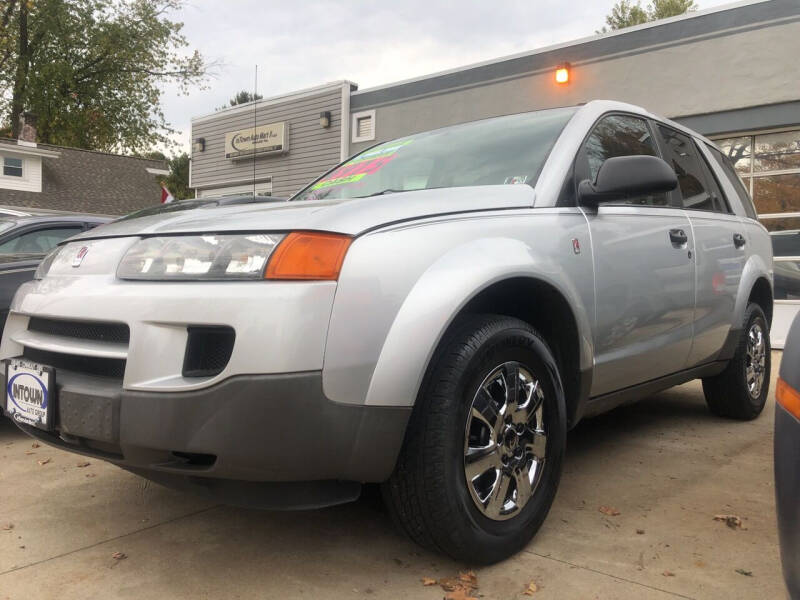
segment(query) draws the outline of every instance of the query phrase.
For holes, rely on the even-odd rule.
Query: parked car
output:
[[[585,105],[480,120],[377,144],[323,175],[285,203],[217,207],[120,220],[62,245],[16,295],[0,348],[8,382],[6,409],[24,431],[49,445],[103,459],[163,484],[197,491],[229,503],[275,508],[317,507],[354,500],[364,482],[380,482],[391,514],[413,540],[472,564],[499,561],[525,546],[545,519],[560,481],[567,430],[582,418],[699,377],[712,413],[737,419],[754,419],[764,407],[770,375],[769,329],[772,307],[771,242],[734,170],[713,143],[686,128],[628,104],[596,100]]]
[[[67,238],[109,221],[109,217],[96,216],[54,211],[0,207],[0,333],[3,328],[11,301],[19,285],[32,279],[36,268],[46,254]]]
[[[800,598],[800,317],[795,317],[787,335],[780,368],[780,372],[776,388],[776,404],[774,446],[774,459],[776,502],[781,555],[784,579],[792,599]]]

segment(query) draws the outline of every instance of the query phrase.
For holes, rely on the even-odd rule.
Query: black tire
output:
[[[491,315],[469,315],[455,325],[433,358],[409,423],[403,448],[393,475],[382,487],[385,503],[395,522],[414,542],[469,564],[490,564],[506,558],[522,549],[536,533],[548,513],[559,483],[566,440],[566,415],[563,389],[555,360],[545,341],[530,325],[518,319]],[[465,472],[465,447],[467,419],[476,392],[495,367],[508,361],[519,362],[540,384],[544,395],[542,421],[546,432],[545,455],[535,491],[514,516],[499,520],[488,518],[478,507],[467,487]]]
[[[752,420],[762,412],[769,391],[771,367],[771,351],[769,339],[769,330],[766,317],[761,307],[753,302],[746,307],[740,338],[733,357],[723,372],[715,376],[702,379],[704,394],[709,408],[714,415],[740,420]],[[765,352],[763,372],[764,379],[760,389],[751,391],[747,378],[747,370],[751,360],[748,356],[748,341],[750,333],[756,327],[761,330]]]

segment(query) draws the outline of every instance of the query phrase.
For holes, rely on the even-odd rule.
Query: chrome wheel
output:
[[[464,468],[467,486],[475,504],[484,515],[495,520],[504,520],[516,516],[536,492],[544,466],[547,437],[543,417],[544,393],[539,382],[526,367],[516,362],[507,362],[492,370],[479,387],[474,397],[467,417],[464,450]]]
[[[766,345],[764,331],[759,323],[754,323],[750,328],[747,335],[746,360],[746,382],[750,396],[755,399],[759,398],[765,381],[766,361]]]

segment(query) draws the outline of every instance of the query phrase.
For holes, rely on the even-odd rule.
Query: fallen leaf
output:
[[[15,526],[11,523],[7,523],[2,526],[2,528],[3,530],[8,531],[12,530],[14,527]]]
[[[476,574],[472,571],[463,572],[459,573],[459,580],[469,586],[469,587],[476,588],[478,587],[477,578]]]
[[[439,579],[438,583],[446,593],[445,600],[475,600],[471,593],[478,588],[478,580],[476,574],[472,571],[465,572],[460,572],[457,577],[448,577]]]
[[[94,473],[87,473],[86,476],[88,478],[92,478],[96,476],[96,474]]]
[[[641,535],[645,534],[645,530],[643,529],[636,529],[636,534]]]
[[[598,510],[602,513],[608,516],[617,516],[621,514],[620,511],[612,507],[604,506],[600,506]]]
[[[35,442],[30,446],[33,448],[39,448],[40,446],[40,444]]]
[[[446,593],[444,600],[478,600],[476,597],[472,596],[468,590],[464,588],[460,588]]]
[[[116,560],[122,560],[127,558],[127,555],[121,552],[115,552],[112,554],[112,558]]]
[[[528,596],[532,596],[537,592],[538,588],[535,582],[531,581],[528,585],[523,594]]]
[[[31,452],[30,450],[25,452],[25,455],[33,455],[37,453],[33,451],[32,450]]]
[[[716,515],[712,518],[716,521],[724,522],[727,526],[733,529],[743,529],[742,519],[738,515],[724,514],[719,514],[721,515]]]
[[[752,577],[753,575],[752,571],[747,570],[739,568],[738,567],[735,571],[739,574],[749,577]]]
[[[422,576],[421,581],[424,586],[432,586],[437,584],[437,580],[433,578],[427,577],[423,577]]]
[[[80,462],[76,464],[76,467],[81,468],[88,467],[91,463],[87,461],[83,462]]]
[[[438,582],[442,589],[446,591],[453,591],[461,586],[458,580],[454,578],[441,578]]]
[[[46,458],[46,459],[39,460],[37,461],[40,466],[43,466],[51,462],[51,460],[50,458]]]
[[[668,577],[674,577],[675,575],[674,573],[668,570],[666,570],[662,572],[662,575]]]

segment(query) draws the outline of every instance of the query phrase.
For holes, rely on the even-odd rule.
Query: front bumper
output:
[[[25,432],[44,442],[74,452],[100,458],[164,484],[199,491],[227,503],[277,508],[299,508],[332,504],[357,498],[360,482],[382,482],[390,476],[402,443],[411,408],[344,405],[332,402],[323,394],[321,371],[277,375],[239,375],[203,389],[180,392],[146,392],[123,389],[117,381],[65,372],[59,373],[55,431],[47,432],[19,424]]]

